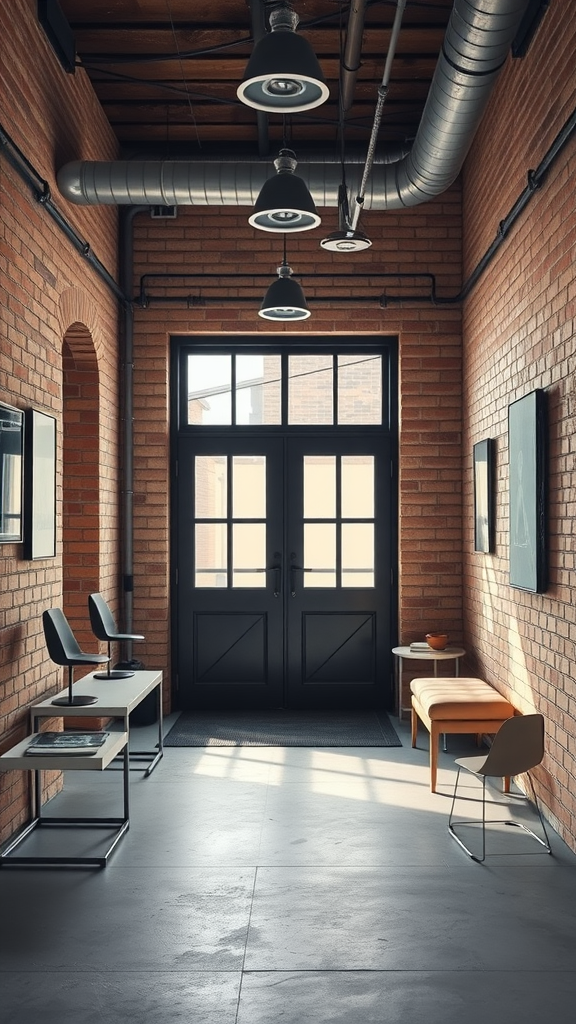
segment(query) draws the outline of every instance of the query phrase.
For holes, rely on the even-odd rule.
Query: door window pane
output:
[[[342,518],[374,518],[374,456],[342,456],[341,469],[342,487],[341,500]]]
[[[335,524],[321,523],[323,524],[304,523],[304,568],[314,571],[303,573],[303,588],[336,588],[336,529]]]
[[[281,423],[281,358],[276,355],[237,355],[236,360],[236,424],[241,425],[276,425]]]
[[[187,381],[188,385],[187,406],[187,423],[191,425],[231,425],[231,355],[189,355]]]
[[[227,456],[215,455],[217,456],[196,456],[195,461],[195,518],[226,518],[227,500]]]
[[[342,548],[342,587],[374,587],[374,526],[370,523],[343,523],[341,528]]]
[[[264,456],[234,456],[232,468],[232,510],[233,518],[257,518],[264,519],[266,515],[266,461]]]
[[[355,355],[338,355],[338,425],[376,425],[382,423],[382,374],[381,357],[377,355]]]
[[[265,562],[266,554],[266,527],[264,523],[234,523],[233,528],[233,547],[232,586],[236,587],[265,588],[266,584]]]
[[[288,423],[294,425],[333,424],[333,357],[320,355],[290,355],[289,360],[289,400]]]
[[[218,588],[227,586],[227,525],[223,523],[195,523],[195,587],[203,587]]]
[[[305,455],[303,467],[304,481],[304,519],[325,518],[334,519],[336,515],[336,456],[325,456]]]

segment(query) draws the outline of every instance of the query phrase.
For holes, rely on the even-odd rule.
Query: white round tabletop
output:
[[[465,648],[457,647],[448,646],[443,650],[435,650],[431,648],[426,650],[422,649],[413,650],[408,646],[400,646],[392,649],[392,653],[397,656],[418,660],[432,660],[455,659],[462,657],[466,654]]]

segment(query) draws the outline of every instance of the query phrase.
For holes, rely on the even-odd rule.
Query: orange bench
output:
[[[411,714],[412,747],[416,747],[418,724],[419,718],[430,733],[430,787],[432,792],[436,791],[438,746],[441,734],[495,734],[503,722],[515,714],[514,707],[488,683],[480,679],[467,677],[433,677],[414,679],[410,684],[412,709]]]

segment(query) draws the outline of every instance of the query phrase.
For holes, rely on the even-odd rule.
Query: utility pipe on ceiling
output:
[[[418,205],[444,192],[458,175],[528,4],[528,0],[455,0],[442,48],[422,117],[411,152],[397,163],[385,166],[373,174],[370,188],[366,190],[364,209],[385,210]],[[230,159],[216,163],[188,161],[176,162],[151,162],[141,161],[112,163],[80,162],[65,165],[57,175],[59,191],[71,202],[82,205],[119,204],[229,206],[252,206],[272,168],[257,162],[237,163],[232,155]],[[341,172],[340,163],[310,164],[299,160],[299,174],[306,181],[317,207],[337,206]],[[350,188],[357,188],[360,182],[349,181]]]
[[[363,36],[365,12],[368,0],[353,0],[350,7],[345,46],[340,74],[340,102],[342,110],[346,112],[350,109],[353,103],[357,74],[361,64],[362,40]]]
[[[406,0],[397,0],[397,4],[385,66],[381,83],[378,90],[378,97],[365,165],[359,190],[355,198],[354,207],[351,222],[352,229],[357,228],[361,210],[364,206],[366,190],[369,177],[373,164],[384,104],[387,97],[393,61],[395,56],[397,43],[406,4]]]

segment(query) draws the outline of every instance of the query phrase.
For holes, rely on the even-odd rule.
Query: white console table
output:
[[[34,736],[28,737],[0,756],[0,771],[21,770],[34,772],[34,784],[32,790],[32,820],[5,846],[0,854],[0,867],[28,865],[90,866],[104,867],[110,855],[129,827],[129,777],[128,732],[111,732],[96,753],[80,755],[56,753],[40,755],[29,755],[25,752]],[[79,817],[67,818],[42,815],[41,787],[41,772],[47,770],[102,771],[120,754],[123,758],[123,817]],[[13,852],[38,828],[80,828],[85,826],[113,831],[106,850],[97,855],[80,856],[72,855],[27,855]]]
[[[134,770],[143,770],[146,776],[150,775],[163,754],[162,679],[162,671],[137,670],[132,677],[124,679],[95,679],[93,673],[87,675],[74,684],[73,693],[80,695],[92,695],[97,697],[97,702],[89,705],[54,705],[52,701],[56,698],[66,698],[68,694],[67,688],[56,695],[48,698],[31,707],[31,732],[37,732],[40,718],[53,718],[58,717],[67,719],[92,717],[122,719],[124,730],[130,735],[129,720],[130,713],[155,689],[157,696],[158,745],[155,751],[142,751],[132,750],[128,741],[129,759],[148,759],[148,764],[144,767],[134,766]]]

